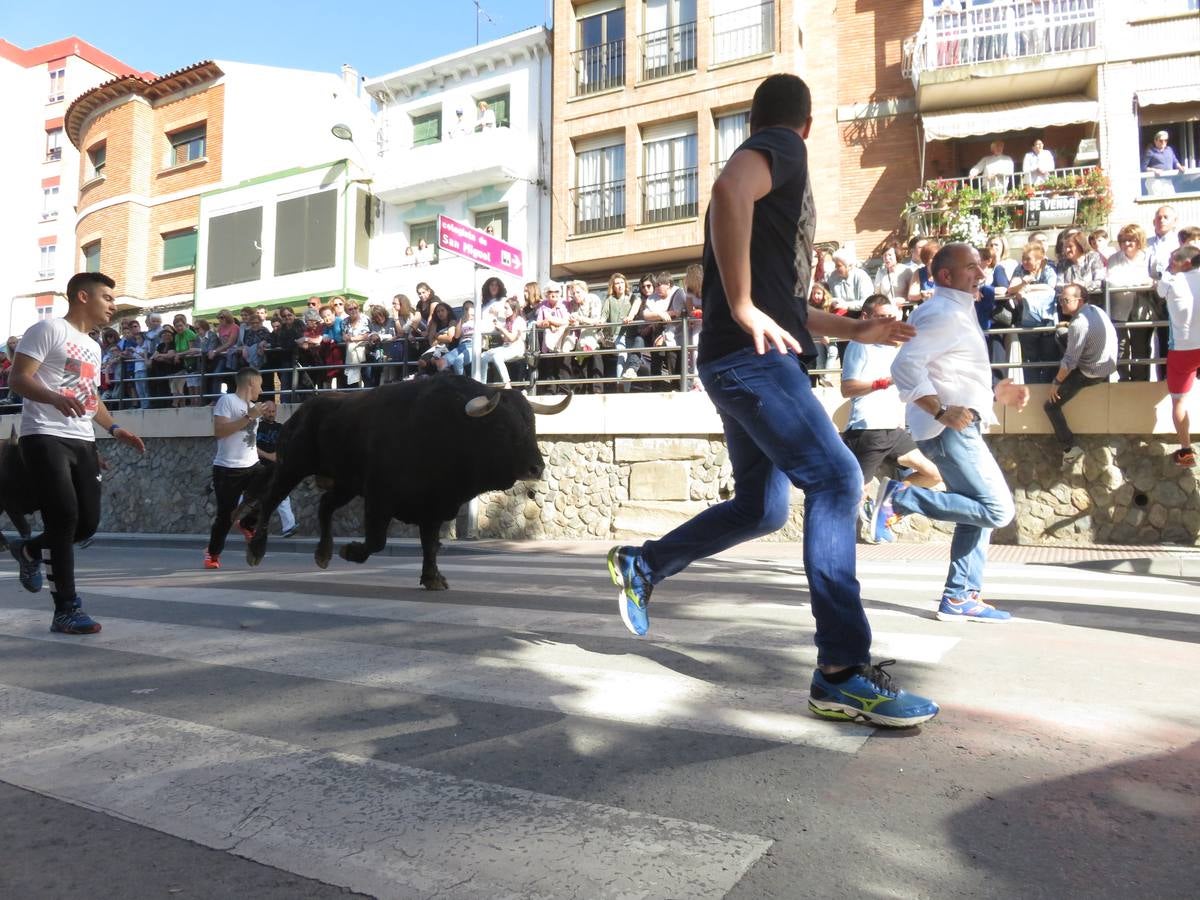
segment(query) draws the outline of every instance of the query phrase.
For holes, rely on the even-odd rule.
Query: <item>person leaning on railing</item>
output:
[[[1108,313],[1115,325],[1120,326],[1129,321],[1152,321],[1154,309],[1149,290],[1153,287],[1148,272],[1145,231],[1138,224],[1128,224],[1120,229],[1117,238],[1118,251],[1110,256],[1107,263]],[[1118,327],[1118,359],[1124,363],[1131,358],[1145,359],[1149,356],[1151,329],[1132,330]],[[1118,370],[1122,380],[1149,380],[1149,366],[1126,366]]]
[[[1073,231],[1063,240],[1061,256],[1056,267],[1058,279],[1057,293],[1061,294],[1062,288],[1068,284],[1081,284],[1087,294],[1096,294],[1102,290],[1106,274],[1106,263],[1097,251],[1091,250],[1082,231]]]
[[[613,273],[609,278],[607,294],[601,306],[601,319],[610,325],[602,331],[601,346],[607,349],[625,350],[632,345],[631,337],[636,337],[636,330],[627,326],[631,320],[632,299],[629,293],[627,279],[623,273]],[[628,377],[635,377],[641,358],[636,354],[622,352],[604,356],[604,370],[607,378],[625,378],[627,372],[632,372]],[[628,391],[627,383],[623,388]]]
[[[539,349],[543,355],[538,361],[538,376],[540,381],[549,382],[560,380],[565,377],[562,357],[548,354],[559,354],[568,334],[569,313],[563,302],[563,288],[556,282],[546,282],[542,293],[544,298],[536,313],[535,326],[539,332]],[[563,392],[564,388],[552,386],[551,392]]]
[[[367,386],[376,387],[387,380],[388,370],[380,365],[386,361],[389,348],[396,338],[396,324],[384,306],[376,304],[370,306],[367,312],[368,330],[366,358],[371,365],[364,369],[364,380]]]
[[[291,393],[293,389],[293,377],[299,341],[304,337],[304,326],[290,306],[279,309],[279,324],[271,333],[266,355],[268,369],[279,369],[272,379],[272,386],[278,385],[277,391]],[[277,392],[276,399],[283,399]]]
[[[1014,272],[1007,294],[1018,296],[1021,302],[1021,314],[1018,324],[1024,328],[1052,326],[1057,322],[1055,303],[1056,272],[1046,261],[1044,247],[1039,243],[1030,243],[1024,248],[1021,265]],[[1062,356],[1053,332],[1019,334],[1023,363],[1057,363]],[[1051,379],[1052,371],[1043,365],[1022,369],[1025,383],[1048,383]]]
[[[598,296],[588,291],[586,282],[579,280],[565,282],[570,325],[573,329],[575,356],[570,358],[573,377],[580,380],[595,380],[603,377],[603,359],[594,352],[600,348],[600,333],[597,327],[605,322],[602,316],[602,302]],[[576,392],[602,393],[602,385],[597,383],[579,385],[575,388]]]
[[[481,362],[485,380],[489,366],[495,370],[505,389],[512,388],[507,364],[522,357],[525,352],[526,319],[518,308],[515,298],[500,301],[494,317],[496,329],[499,336],[499,344],[484,352],[481,357]]]

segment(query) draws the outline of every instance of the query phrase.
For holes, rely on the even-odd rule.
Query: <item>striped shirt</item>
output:
[[[1061,363],[1062,367],[1069,369],[1078,368],[1083,375],[1095,379],[1106,379],[1116,370],[1118,341],[1114,326],[1103,310],[1086,302],[1071,321],[1067,333],[1067,344]]]

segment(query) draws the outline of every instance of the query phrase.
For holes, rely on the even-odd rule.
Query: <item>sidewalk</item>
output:
[[[1061,565],[1111,572],[1170,577],[1200,577],[1200,548],[1171,545],[1119,545],[1029,546],[993,544],[989,549],[989,563]],[[613,542],[540,540],[520,541],[484,540],[451,540],[443,542],[443,554],[510,552],[514,551],[571,556],[603,556]],[[95,547],[151,547],[167,549],[194,550],[199,558],[208,540],[208,534],[97,533]],[[874,545],[858,544],[858,560],[873,562],[948,561],[949,542],[895,543]],[[794,542],[748,542],[721,554],[730,559],[802,560],[802,545]],[[318,541],[313,537],[282,538],[271,534],[267,553],[313,553]],[[421,552],[418,539],[391,538],[379,556],[416,556]],[[243,543],[232,534],[225,553],[242,554]],[[335,546],[345,542],[345,538],[335,538]]]

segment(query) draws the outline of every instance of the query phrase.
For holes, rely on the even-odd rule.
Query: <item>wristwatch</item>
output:
[[[945,406],[941,406],[938,412],[934,416],[934,420],[940,420],[945,415],[949,408]]]

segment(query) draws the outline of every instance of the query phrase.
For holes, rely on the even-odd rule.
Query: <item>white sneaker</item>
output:
[[[628,379],[632,379],[638,377],[638,369],[635,367],[629,367],[625,369],[622,377]]]
[[[1077,445],[1074,445],[1063,452],[1062,460],[1064,465],[1068,465],[1080,458],[1084,453],[1084,449]]]

